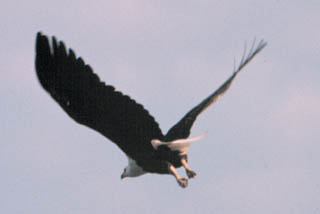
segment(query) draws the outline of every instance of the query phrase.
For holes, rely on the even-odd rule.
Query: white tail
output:
[[[187,152],[188,147],[192,144],[191,143],[199,140],[203,138],[207,133],[208,132],[206,132],[201,135],[196,137],[184,139],[179,139],[174,141],[168,142],[163,142],[157,139],[153,139],[151,142],[152,145],[154,149],[156,149],[160,146],[162,145],[166,145],[173,151],[178,151],[182,154],[186,154]]]

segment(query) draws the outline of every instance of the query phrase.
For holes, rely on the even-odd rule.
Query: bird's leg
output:
[[[186,188],[188,185],[188,179],[186,177],[182,178],[180,178],[180,177],[176,171],[176,170],[173,165],[170,164],[169,166],[169,170],[171,173],[176,179],[178,183],[182,188]]]
[[[194,178],[196,175],[196,173],[191,169],[187,163],[187,161],[186,157],[182,157],[181,160],[181,162],[184,167],[186,171],[186,173],[189,179],[190,178]]]

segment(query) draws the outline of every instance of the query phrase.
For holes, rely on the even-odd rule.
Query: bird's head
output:
[[[128,167],[126,167],[125,169],[124,167],[123,173],[121,175],[121,179],[123,179],[127,177],[128,177]]]
[[[129,161],[128,166],[125,167],[122,174],[121,175],[121,179],[123,179],[127,177],[136,177],[142,175],[146,173],[141,167],[137,165],[135,161],[131,159],[129,159]]]

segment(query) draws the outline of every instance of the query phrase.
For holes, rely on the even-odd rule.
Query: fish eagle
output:
[[[128,96],[118,91],[112,86],[106,84],[99,79],[90,66],[86,64],[82,58],[76,56],[72,49],[67,49],[62,41],[58,42],[54,36],[51,43],[48,37],[39,32],[36,38],[36,49],[35,66],[37,76],[41,85],[62,108],[69,116],[79,123],[95,130],[116,144],[126,155],[128,159],[128,166],[124,168],[121,178],[130,177],[136,177],[148,173],[169,174],[173,175],[180,186],[184,188],[188,186],[188,178],[194,178],[196,174],[188,164],[187,150],[191,143],[202,138],[203,135],[193,138],[189,138],[191,128],[198,115],[217,100],[230,86],[232,82],[241,70],[267,45],[262,39],[256,46],[254,42],[247,55],[245,50],[243,56],[239,65],[234,67],[233,74],[215,91],[193,108],[164,135],[160,129],[158,124],[155,120],[144,107]],[[185,167],[187,177],[180,177],[175,168]]]

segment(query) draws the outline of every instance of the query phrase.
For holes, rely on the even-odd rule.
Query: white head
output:
[[[137,165],[136,161],[135,161],[129,157],[128,158],[128,166],[124,168],[124,170],[122,174],[121,175],[121,179],[124,179],[126,177],[136,177],[142,175],[146,173],[141,167]]]

